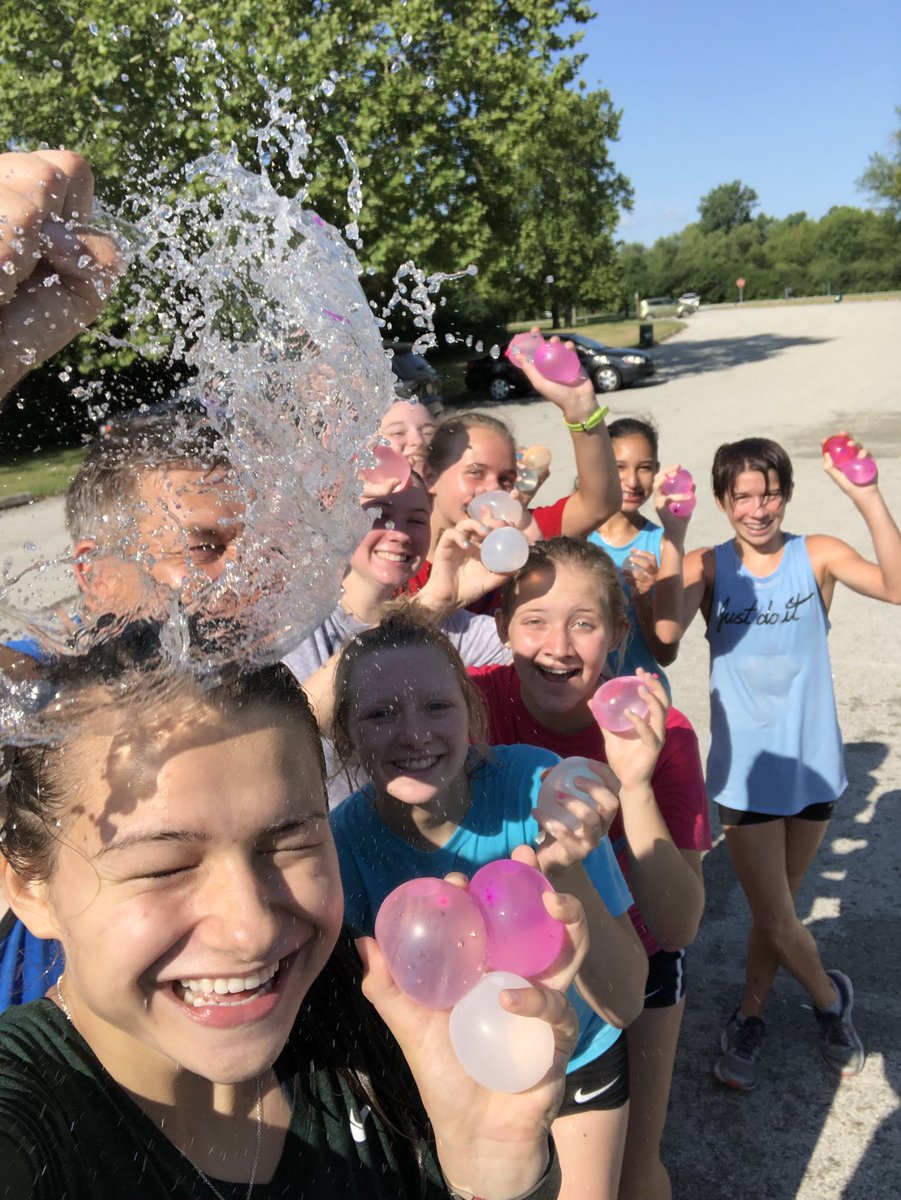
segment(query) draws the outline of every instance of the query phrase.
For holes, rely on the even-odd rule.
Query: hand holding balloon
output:
[[[639,667],[638,679],[644,691],[643,702],[647,709],[646,717],[633,716],[627,732],[614,732],[605,728],[603,735],[609,770],[616,779],[615,789],[621,805],[625,808],[631,790],[650,784],[666,735],[666,717],[670,701],[660,680]]]
[[[510,574],[522,567],[528,559],[529,543],[524,533],[518,528],[525,516],[523,506],[505,491],[494,491],[478,495],[470,502],[467,511],[472,518],[479,520],[487,513],[496,519],[511,522],[507,526],[492,530],[481,544],[481,562],[488,570],[498,574]]]
[[[601,728],[617,733],[625,733],[632,731],[634,727],[627,714],[630,710],[643,720],[648,714],[648,704],[641,692],[646,683],[639,676],[619,676],[608,681],[599,688],[589,702],[590,711]]]
[[[670,498],[668,505],[669,511],[676,517],[687,519],[695,509],[697,502],[695,492],[695,487],[691,473],[687,470],[680,467],[671,474],[666,475],[660,486],[661,493]]]
[[[824,440],[823,447],[826,470],[830,465],[835,468],[853,484],[858,487],[876,483],[878,476],[877,465],[871,456],[860,450],[857,443],[845,432]]]

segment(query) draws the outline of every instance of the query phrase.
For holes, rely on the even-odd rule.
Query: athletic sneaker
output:
[[[713,1070],[716,1078],[723,1084],[744,1091],[750,1091],[757,1085],[758,1067],[757,1062],[765,1041],[765,1024],[759,1017],[739,1018],[739,1009],[735,1010],[721,1036],[722,1055],[715,1064]]]
[[[840,1015],[814,1008],[814,1013],[819,1025],[821,1054],[826,1062],[843,1077],[850,1077],[859,1073],[864,1065],[865,1054],[861,1040],[852,1023],[851,1017],[854,993],[850,977],[837,970],[826,971],[834,983],[842,1003]]]

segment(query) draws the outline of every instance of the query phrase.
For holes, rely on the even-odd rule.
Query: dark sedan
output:
[[[586,373],[592,380],[597,391],[604,393],[630,386],[653,375],[656,369],[652,356],[640,351],[610,347],[582,334],[562,332],[558,335],[562,341],[571,341]],[[524,373],[507,359],[504,352],[508,343],[502,343],[498,357],[489,354],[467,362],[465,380],[468,390],[478,394],[487,394],[496,401],[506,400],[512,396],[529,394],[532,390]]]

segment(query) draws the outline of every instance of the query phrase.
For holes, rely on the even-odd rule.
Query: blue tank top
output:
[[[623,565],[633,550],[649,551],[660,563],[660,546],[664,532],[662,527],[646,519],[644,525],[630,542],[622,546],[615,546],[608,543],[596,532],[589,535],[588,540],[601,547],[611,559],[617,568],[627,594],[630,629],[624,653],[617,649],[608,657],[607,670],[611,675],[634,675],[638,667],[657,674],[671,699],[671,687],[664,671],[653,655],[644,637],[636,610],[623,577]]]
[[[707,631],[710,648],[711,740],[707,766],[708,795],[726,807],[781,816],[795,815],[810,804],[834,801],[846,788],[841,735],[838,723],[827,642],[829,623],[803,537],[787,534],[781,560],[774,574],[758,579],[744,568],[731,542],[715,547],[716,577]]]

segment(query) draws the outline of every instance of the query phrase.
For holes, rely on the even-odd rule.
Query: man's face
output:
[[[95,611],[148,616],[167,610],[173,591],[188,605],[205,586],[219,578],[235,560],[245,515],[245,502],[227,468],[175,467],[151,469],[143,473],[136,497],[118,517],[109,550],[101,549],[94,542],[84,541],[75,547],[77,579],[85,595],[86,606]]]

